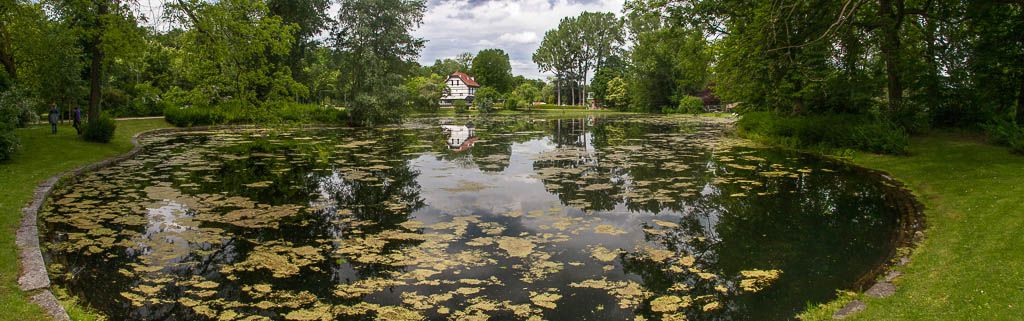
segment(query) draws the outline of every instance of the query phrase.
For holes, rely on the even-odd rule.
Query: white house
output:
[[[446,83],[446,87],[441,98],[441,105],[448,106],[452,105],[453,101],[458,100],[470,100],[466,102],[471,102],[473,96],[475,96],[476,89],[481,86],[474,80],[474,78],[462,72],[455,72],[448,76]]]

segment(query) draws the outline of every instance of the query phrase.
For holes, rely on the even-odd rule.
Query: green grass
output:
[[[941,133],[914,138],[910,145],[909,156],[887,156],[859,153],[851,158],[856,164],[888,172],[911,188],[925,206],[926,225],[925,238],[913,253],[911,263],[898,269],[906,274],[895,282],[899,288],[894,296],[882,299],[860,296],[868,305],[867,310],[856,315],[852,320],[1019,320],[1024,314],[1024,195],[1024,157],[1011,154],[1007,149],[983,143],[981,139],[961,134]],[[808,320],[826,320],[840,306],[833,304],[812,309],[805,315]]]
[[[3,230],[0,234],[0,312],[0,320],[47,320],[44,312],[37,306],[28,302],[26,294],[20,291],[17,284],[17,279],[19,268],[17,249],[14,239],[16,230],[21,218],[20,209],[27,204],[36,186],[55,174],[127,152],[132,148],[130,138],[138,132],[171,126],[162,119],[119,121],[114,139],[108,144],[86,142],[75,135],[75,131],[67,123],[61,126],[57,135],[51,135],[49,126],[43,125],[17,130],[17,134],[21,141],[22,148],[12,160],[0,164],[0,226]],[[77,315],[82,312],[78,309],[72,309],[71,313]]]

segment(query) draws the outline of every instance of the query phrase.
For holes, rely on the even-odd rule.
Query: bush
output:
[[[984,126],[984,128],[990,140],[996,144],[1010,147],[1011,151],[1015,153],[1024,155],[1024,128],[1010,120],[1006,119],[1001,119]]]
[[[677,109],[677,112],[683,113],[696,114],[703,112],[703,101],[700,97],[690,96],[685,96],[680,99]]]
[[[519,99],[512,97],[514,98],[509,98],[505,101],[504,106],[505,109],[510,110],[517,110],[519,109],[521,104],[519,100]]]
[[[489,87],[482,87],[477,90],[473,100],[473,102],[477,109],[484,113],[489,113],[495,110],[494,106],[495,102],[499,100],[501,95],[496,89]]]
[[[792,148],[856,149],[869,152],[891,154],[905,154],[909,141],[909,136],[903,129],[889,122],[867,115],[835,114],[831,115],[789,116],[766,112],[744,113],[737,123],[740,134],[746,137]]]
[[[106,143],[112,140],[116,127],[116,123],[114,119],[105,113],[96,119],[89,119],[87,123],[85,124],[83,136],[85,140],[95,142]]]
[[[582,106],[568,105],[561,106],[554,104],[540,104],[538,105],[533,105],[532,109],[533,108],[538,109],[586,109],[586,106]]]
[[[676,108],[666,108],[662,110],[663,113],[670,114],[698,114],[703,112],[703,101],[700,97],[690,96],[684,96],[680,99]]]
[[[453,103],[454,111],[459,114],[468,112],[468,105],[465,100],[455,100]]]
[[[15,153],[16,153],[20,146],[18,138],[14,135],[14,125],[0,121],[0,161],[5,161],[11,159]]]
[[[483,113],[490,113],[495,111],[495,105],[494,101],[490,98],[478,98],[473,101],[479,111]]]
[[[0,118],[0,122],[5,123],[18,128],[23,128],[32,123],[39,121],[39,115],[35,112],[36,106],[41,105],[38,100],[31,97],[27,91],[16,87],[0,93]]]
[[[340,123],[347,122],[349,118],[346,110],[330,107],[290,102],[269,102],[260,106],[247,106],[243,104],[234,102],[227,102],[214,107],[189,106],[183,107],[170,107],[164,110],[165,119],[170,123],[179,127],[237,124],[297,123],[305,123],[309,122],[324,123]]]

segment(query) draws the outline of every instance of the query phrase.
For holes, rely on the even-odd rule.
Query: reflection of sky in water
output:
[[[98,284],[114,288],[112,298],[86,295],[104,311],[119,316],[170,318],[183,306],[154,305],[136,309],[125,303],[103,304],[124,299],[116,294],[128,290],[114,271],[139,259],[144,266],[186,264],[172,270],[185,280],[195,277],[217,281],[221,288],[216,297],[247,301],[241,290],[257,283],[273,284],[274,288],[310,292],[329,302],[333,286],[379,274],[388,268],[355,265],[330,253],[367,233],[401,229],[396,225],[411,219],[430,225],[472,215],[487,223],[498,223],[508,237],[568,234],[566,241],[536,243],[535,252],[547,252],[563,269],[531,283],[522,281],[523,264],[534,264],[533,258],[510,258],[494,244],[482,247],[466,245],[466,241],[489,235],[473,224],[463,236],[446,245],[446,254],[484,249],[498,264],[443,271],[430,279],[486,279],[496,275],[505,286],[485,286],[478,296],[529,304],[531,292],[554,288],[562,296],[555,310],[540,310],[547,319],[631,319],[635,312],[654,317],[646,302],[632,309],[618,309],[618,301],[603,290],[566,286],[583,280],[636,281],[655,296],[666,294],[668,286],[693,276],[667,275],[657,263],[636,260],[642,246],[665,248],[697,257],[699,268],[728,278],[746,269],[782,269],[784,278],[763,293],[721,296],[726,307],[716,314],[687,314],[694,319],[788,319],[808,302],[825,300],[880,259],[892,228],[891,215],[877,182],[835,164],[780,151],[708,149],[705,137],[683,133],[672,125],[619,122],[614,119],[587,118],[580,120],[562,119],[519,124],[515,132],[504,129],[504,120],[476,122],[472,132],[459,124],[442,130],[435,126],[352,137],[362,131],[318,132],[322,137],[292,146],[284,136],[248,145],[244,139],[189,141],[187,137],[153,151],[166,152],[181,149],[214,157],[213,168],[196,169],[193,176],[174,179],[176,190],[191,197],[199,192],[247,197],[260,204],[301,204],[308,209],[302,215],[281,218],[280,228],[249,229],[200,217],[195,210],[173,200],[148,203],[136,243],[111,263],[98,263],[88,256],[72,263],[103,272],[70,283],[74,292]],[[324,261],[302,267],[300,276],[276,280],[258,272],[240,272],[227,279],[220,268],[249,258],[257,245],[283,241],[288,246],[323,245]],[[389,305],[402,305],[401,292],[436,293],[455,290],[459,285],[424,286],[402,285],[368,294],[361,301]],[[758,171],[814,170],[795,178],[771,179],[725,165],[761,166]],[[591,257],[592,248],[623,249],[628,255],[605,264]],[[656,225],[655,219],[678,225],[662,237],[643,230]],[[386,204],[415,204],[406,219],[401,212],[389,213]],[[374,182],[359,181],[369,167],[385,165]],[[154,156],[158,174],[183,170]],[[545,176],[538,173],[550,168],[567,169],[571,178]],[[621,236],[596,233],[599,223],[624,232]],[[351,225],[354,215],[381,226]],[[737,161],[745,154],[770,159],[763,162]],[[563,230],[553,226],[564,218],[577,219]],[[585,190],[598,183],[613,185],[614,189]],[[448,303],[454,309],[469,299],[457,297]],[[405,244],[388,249],[397,252],[417,246]],[[694,295],[711,287],[694,283]],[[693,186],[672,188],[679,178]],[[174,295],[195,295],[185,287]],[[200,180],[196,189],[180,184]],[[397,269],[406,272],[423,267],[404,266]],[[839,174],[822,174],[821,168],[836,170]],[[416,138],[410,143],[397,138],[402,135]],[[413,146],[441,147],[407,151]],[[661,198],[646,198],[648,193],[662,193]],[[687,164],[670,169],[669,161]],[[764,197],[754,197],[758,191],[772,192]],[[248,146],[240,151],[226,151],[239,145]],[[425,234],[447,233],[426,228]],[[497,320],[510,317],[494,311]],[[756,186],[736,181],[762,182]]]

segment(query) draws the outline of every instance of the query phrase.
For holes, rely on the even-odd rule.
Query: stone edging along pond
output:
[[[152,130],[139,133],[133,136],[131,140],[133,148],[127,153],[57,174],[37,186],[29,203],[22,210],[22,217],[19,227],[16,232],[16,242],[19,252],[20,271],[18,278],[18,283],[20,290],[31,294],[30,301],[42,307],[51,318],[58,320],[71,320],[67,312],[50,290],[50,281],[40,246],[38,222],[38,214],[52,190],[66,178],[74,177],[85,172],[92,171],[115,164],[133,157],[143,149],[138,140],[145,136],[165,133],[207,129],[207,127],[197,128],[165,128]]]
[[[48,315],[57,320],[70,320],[68,313],[50,290],[50,281],[40,246],[38,222],[38,214],[52,190],[67,178],[72,178],[89,171],[93,171],[116,164],[133,157],[143,150],[143,146],[139,143],[139,139],[146,136],[170,133],[179,133],[217,129],[250,128],[254,126],[204,126],[187,128],[164,128],[142,132],[133,136],[131,140],[133,148],[127,153],[57,174],[37,186],[29,203],[22,210],[23,216],[16,234],[16,243],[19,249],[20,272],[18,279],[19,288],[23,291],[31,294],[30,301],[42,307]],[[897,230],[893,235],[893,247],[885,262],[868,272],[854,283],[853,288],[858,291],[866,289],[865,295],[879,298],[891,296],[896,289],[892,282],[903,274],[897,269],[909,263],[911,250],[923,237],[924,221],[923,206],[912,192],[906,189],[904,184],[881,171],[870,169],[841,160],[835,160],[844,162],[869,174],[882,179],[884,184],[894,187],[890,199],[894,201],[903,215],[899,218]],[[843,319],[865,309],[867,305],[859,300],[853,300],[834,313],[833,319]],[[884,278],[878,279],[884,273]]]
[[[909,263],[912,250],[923,238],[926,225],[923,211],[924,207],[915,194],[907,188],[904,183],[892,177],[888,173],[854,164],[852,162],[834,159],[845,163],[880,179],[883,183],[894,188],[887,196],[894,202],[902,215],[898,218],[897,229],[891,238],[893,246],[885,262],[866,273],[854,283],[853,289],[870,297],[879,298],[885,298],[894,294],[897,288],[892,282],[903,275],[899,268]],[[867,305],[858,298],[849,302],[833,313],[832,318],[839,320],[844,319],[866,309]]]

